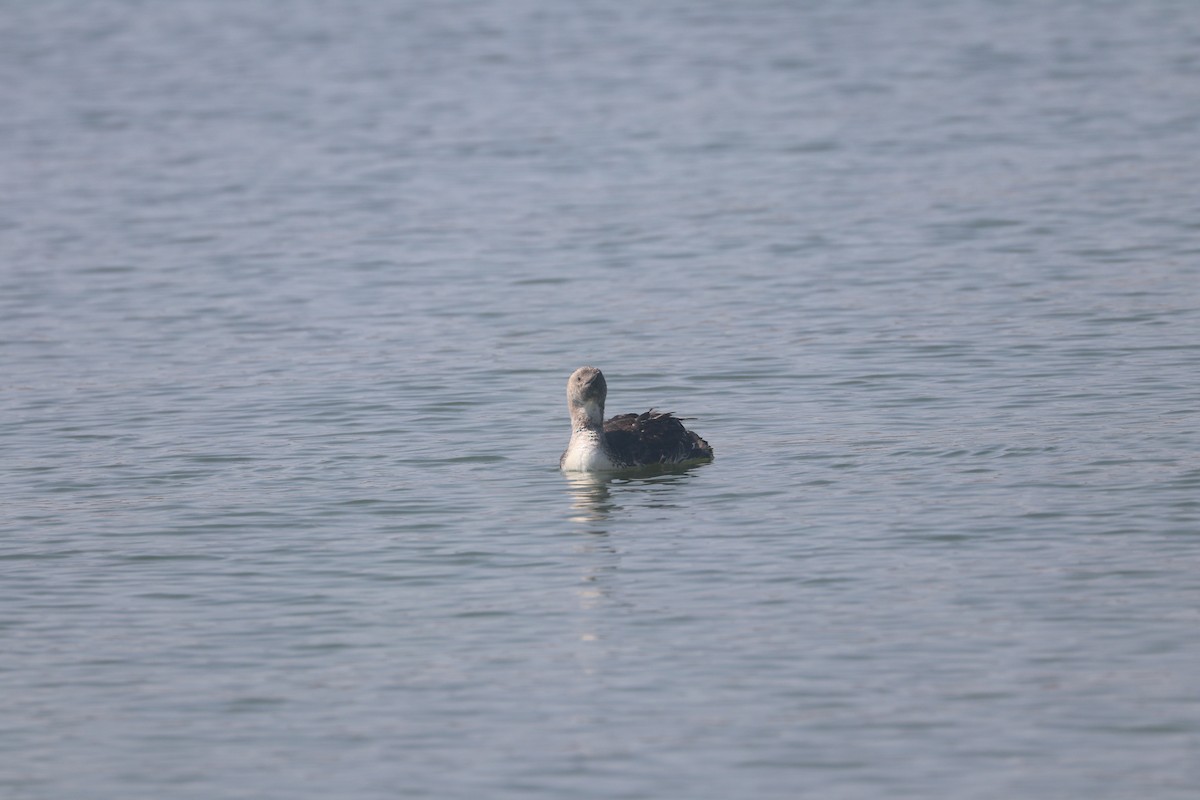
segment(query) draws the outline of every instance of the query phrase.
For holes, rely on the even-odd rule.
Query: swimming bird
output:
[[[567,382],[567,396],[572,425],[571,439],[560,460],[560,469],[575,472],[611,471],[660,464],[668,464],[713,459],[713,449],[705,440],[685,428],[681,421],[670,413],[651,410],[638,414],[623,414],[603,421],[607,387],[603,373],[595,367],[585,366],[574,371]]]

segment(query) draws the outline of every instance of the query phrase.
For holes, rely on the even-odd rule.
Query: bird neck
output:
[[[599,433],[603,430],[603,415],[604,409],[603,404],[593,400],[589,400],[571,406],[572,432],[578,432],[587,431]]]

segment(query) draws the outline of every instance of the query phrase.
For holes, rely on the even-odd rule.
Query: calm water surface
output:
[[[1195,798],[1200,772],[1200,7],[1190,2],[579,2],[505,0],[434,3],[48,1],[4,4],[0,32],[0,794],[21,800],[206,798],[578,797],[589,798]],[[658,407],[678,412],[717,449],[713,464],[649,477],[565,478],[555,466],[568,437],[564,380],[585,362],[606,370],[611,413]]]

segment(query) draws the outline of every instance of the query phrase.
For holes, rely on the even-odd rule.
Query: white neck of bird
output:
[[[592,400],[575,405],[571,408],[572,431],[598,431],[602,429],[603,421],[603,405]]]

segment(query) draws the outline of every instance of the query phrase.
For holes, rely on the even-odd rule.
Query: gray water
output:
[[[1196,798],[1200,780],[1200,4],[1180,2],[797,2],[470,0],[437,3],[52,0],[0,5],[0,794],[13,799],[310,798]],[[610,412],[673,409],[716,448],[714,463],[658,475],[570,479],[556,469],[568,436],[564,381],[582,363],[606,370]]]

